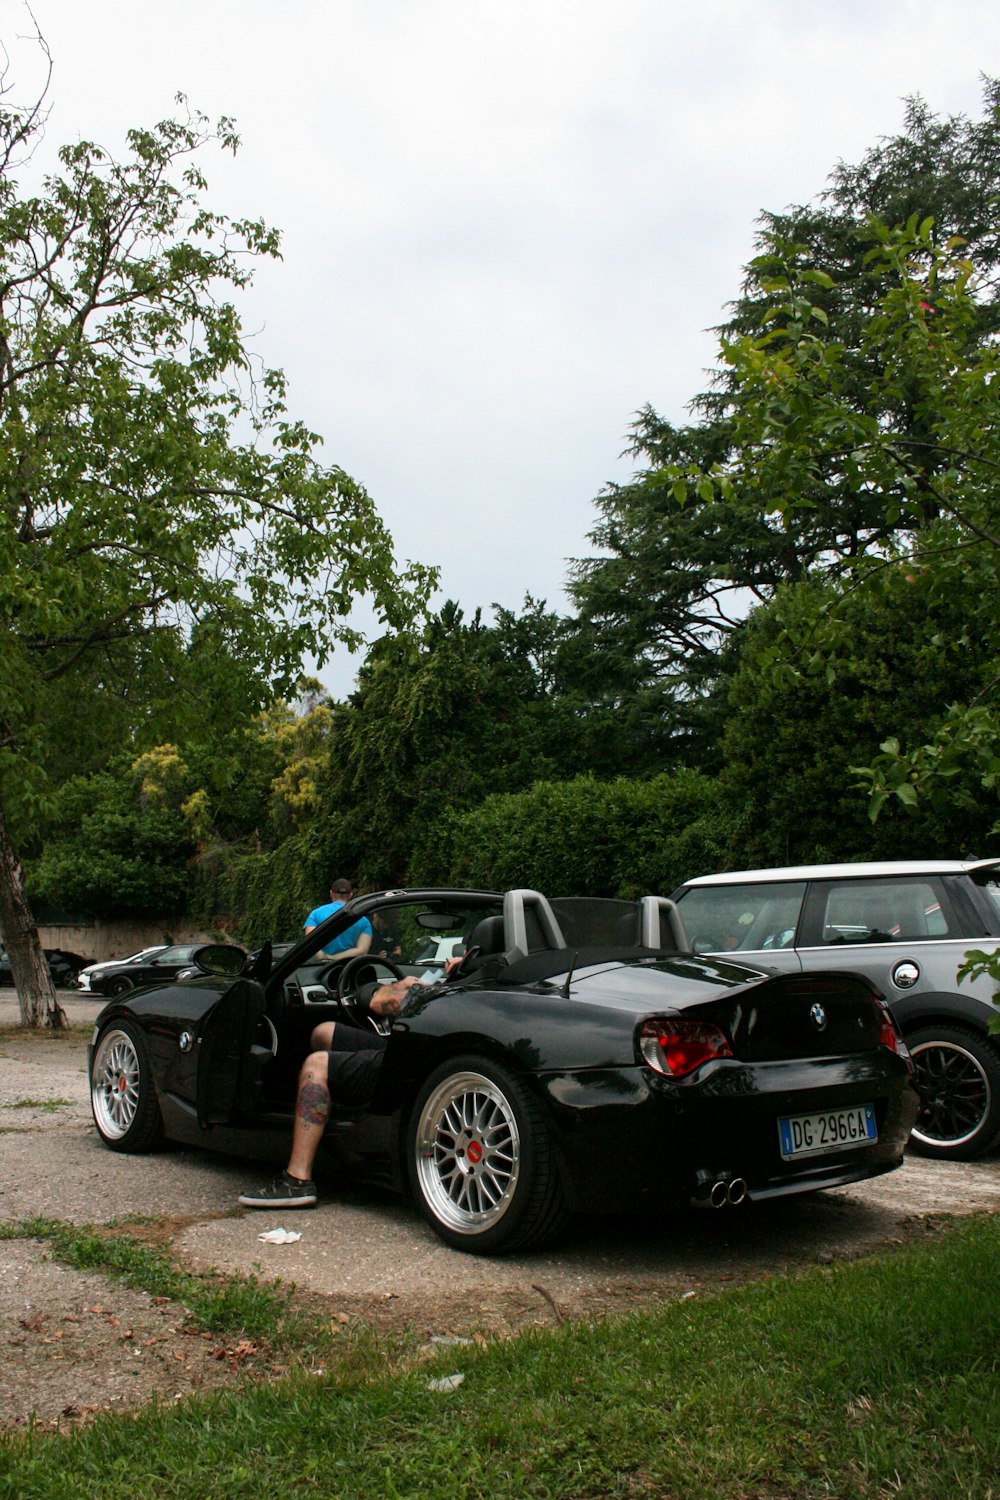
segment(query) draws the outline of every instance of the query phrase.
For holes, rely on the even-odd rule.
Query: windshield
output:
[[[450,901],[429,903],[425,901],[393,906],[373,914],[370,918],[373,934],[370,952],[373,957],[382,957],[404,967],[426,965],[443,967],[447,960],[464,954],[468,935],[489,910],[483,906]]]
[[[407,973],[421,974],[427,967],[443,969],[447,961],[464,954],[469,934],[484,917],[501,912],[499,901],[457,892],[419,899],[390,900],[378,907],[369,907],[364,917],[364,927],[370,931],[370,940],[362,955],[374,960],[382,959]],[[298,966],[312,968],[342,961],[342,955],[328,950],[338,934],[338,923],[350,922],[352,913],[348,910],[343,918],[336,914],[321,925],[319,930],[326,938],[326,947],[300,959]],[[300,949],[304,944],[299,943],[291,946]]]
[[[733,885],[713,884],[689,887],[679,898],[681,920],[696,953],[708,953],[780,949],[792,946],[806,887],[804,881],[790,882],[749,882]]]

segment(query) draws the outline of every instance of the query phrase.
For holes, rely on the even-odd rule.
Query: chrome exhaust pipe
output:
[[[727,1180],[724,1175],[704,1169],[699,1169],[695,1174],[695,1189],[689,1200],[691,1206],[703,1209],[719,1209],[727,1204]]]
[[[695,1190],[689,1200],[691,1207],[720,1209],[729,1206],[737,1206],[745,1200],[747,1193],[746,1181],[740,1177],[734,1177],[728,1173],[710,1172],[701,1168],[695,1175]]]
[[[691,1207],[706,1209],[719,1206],[713,1199],[713,1193],[717,1175],[704,1169],[699,1169],[695,1174],[695,1189],[689,1200]]]

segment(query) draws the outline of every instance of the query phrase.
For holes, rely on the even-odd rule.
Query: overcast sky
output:
[[[292,412],[325,436],[325,455],[365,484],[394,535],[398,555],[441,566],[441,594],[472,610],[497,602],[517,610],[527,591],[562,612],[568,559],[587,554],[597,492],[631,472],[622,454],[632,414],[646,402],[678,421],[715,355],[710,329],[738,289],[758,212],[814,199],[838,160],[852,161],[903,123],[903,98],[919,92],[935,112],[982,115],[980,74],[1000,74],[1000,5],[988,0],[534,0],[178,0],[147,7],[130,0],[34,0],[33,12],[54,56],[49,144],[88,136],[120,150],[124,129],[169,115],[178,90],[207,115],[234,115],[244,144],[236,163],[206,162],[213,208],[263,218],[283,230],[283,263],[261,268],[246,320],[260,356],[289,374]],[[39,71],[23,0],[0,0],[0,26],[20,98]],[[335,694],[349,692],[357,662],[344,654],[325,675]]]

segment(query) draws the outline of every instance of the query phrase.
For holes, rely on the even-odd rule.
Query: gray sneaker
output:
[[[299,1181],[290,1177],[283,1171],[274,1181],[256,1192],[241,1193],[238,1200],[241,1205],[256,1208],[301,1208],[313,1206],[317,1203],[316,1187],[314,1181]]]

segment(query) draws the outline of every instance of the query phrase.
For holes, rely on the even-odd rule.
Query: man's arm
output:
[[[348,949],[339,951],[335,956],[339,959],[349,959],[367,954],[371,946],[372,940],[372,935],[370,931],[359,935],[354,946]]]
[[[329,956],[322,949],[318,949],[307,962],[319,962]],[[304,927],[304,935],[308,935],[315,930],[317,924],[313,923],[307,923]]]
[[[366,1009],[369,1013],[379,1017],[391,1017],[398,1013],[408,992],[413,986],[422,983],[417,976],[407,976],[402,979],[376,986],[366,999],[364,992],[366,985],[359,993],[362,1012]]]

